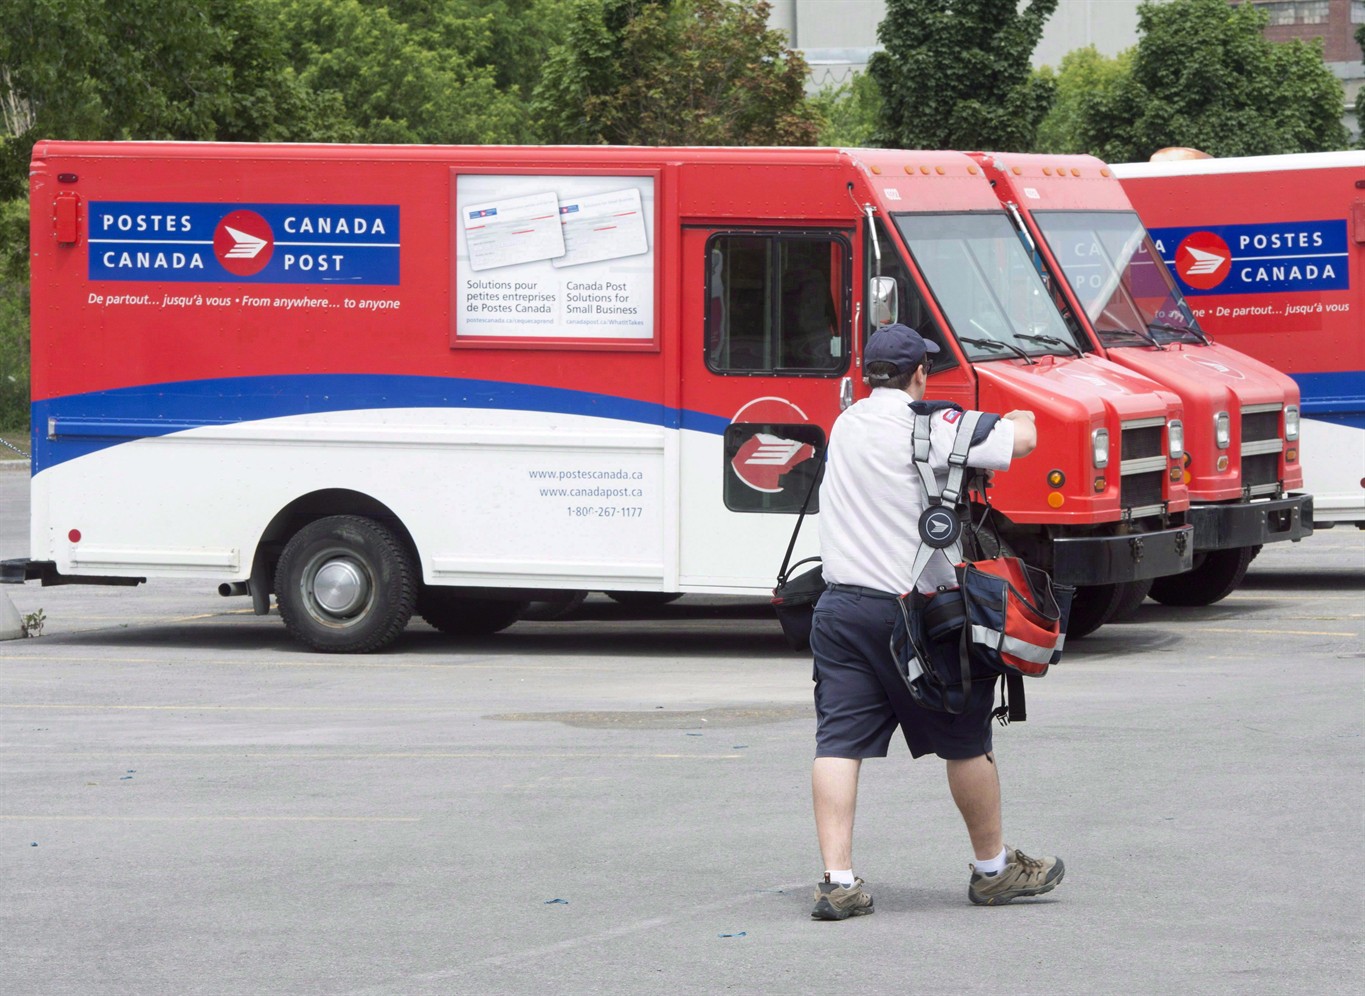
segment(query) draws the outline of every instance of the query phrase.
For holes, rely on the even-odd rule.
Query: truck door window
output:
[[[849,351],[850,251],[847,240],[839,235],[746,232],[717,234],[708,241],[706,353],[708,367],[721,374],[765,374],[833,376],[845,371]]]
[[[864,255],[867,279],[877,275],[894,278],[898,291],[899,313],[897,320],[919,332],[921,336],[940,345],[940,352],[934,355],[934,371],[944,370],[957,365],[956,357],[946,346],[946,337],[915,282],[911,277],[908,268],[882,222],[878,219],[875,223],[880,251],[880,273],[877,272],[877,256],[873,249],[870,235],[865,236]],[[862,332],[863,340],[881,325],[886,324],[886,316],[878,316],[869,310],[868,319]]]
[[[1161,262],[1139,218],[1131,212],[1035,212],[1035,217],[1076,296],[1098,334],[1108,346],[1144,346],[1148,340],[1132,332],[1145,333],[1161,342],[1198,340],[1197,324],[1168,269]]]
[[[1084,348],[1062,319],[1032,261],[1004,212],[951,214],[896,214],[893,220],[970,360],[979,361],[1013,357],[1019,353],[1073,355]]]

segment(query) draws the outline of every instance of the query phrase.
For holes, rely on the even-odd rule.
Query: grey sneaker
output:
[[[969,900],[976,905],[1002,905],[1020,897],[1038,896],[1051,891],[1062,881],[1064,874],[1064,862],[1058,857],[1032,858],[1013,848],[1006,848],[1007,863],[1004,870],[993,876],[984,875],[976,871],[973,865],[968,892]]]
[[[853,886],[844,886],[826,881],[819,883],[814,894],[814,906],[811,913],[812,918],[822,920],[844,920],[851,916],[860,916],[874,913],[873,897],[864,887],[864,881],[857,877]]]

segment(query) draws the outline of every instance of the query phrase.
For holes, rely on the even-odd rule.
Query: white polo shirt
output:
[[[912,399],[905,391],[883,386],[839,415],[831,432],[826,469],[820,488],[818,524],[823,573],[827,582],[861,586],[898,594],[907,593],[914,582],[911,572],[919,542],[918,521],[926,503],[921,481],[913,463],[913,413],[909,406]],[[986,470],[1006,470],[1011,463],[1014,440],[1014,423],[1000,419],[986,440],[971,448],[967,465]],[[946,481],[949,455],[956,437],[956,412],[937,412],[931,418],[930,464],[942,485]],[[943,555],[932,557],[917,584],[921,592],[932,592],[939,584],[956,584],[953,569]]]

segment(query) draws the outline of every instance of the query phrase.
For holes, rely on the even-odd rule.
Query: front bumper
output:
[[[1183,525],[1163,530],[1114,536],[1059,538],[1053,540],[1052,574],[1054,582],[1076,586],[1087,586],[1122,583],[1182,573],[1193,568],[1194,527]]]
[[[1296,541],[1312,534],[1312,495],[1303,494],[1280,499],[1229,504],[1191,505],[1186,519],[1195,529],[1194,543],[1197,552],[1257,546],[1272,542]]]

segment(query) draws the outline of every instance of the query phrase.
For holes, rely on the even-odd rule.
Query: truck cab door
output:
[[[819,511],[818,492],[811,492],[832,422],[855,394],[850,356],[854,333],[855,229],[849,228],[784,228],[732,225],[683,228],[681,401],[684,414],[681,448],[680,582],[716,586],[771,587],[798,513],[810,492],[810,513]],[[804,525],[798,549],[809,555],[815,548],[815,524]]]

